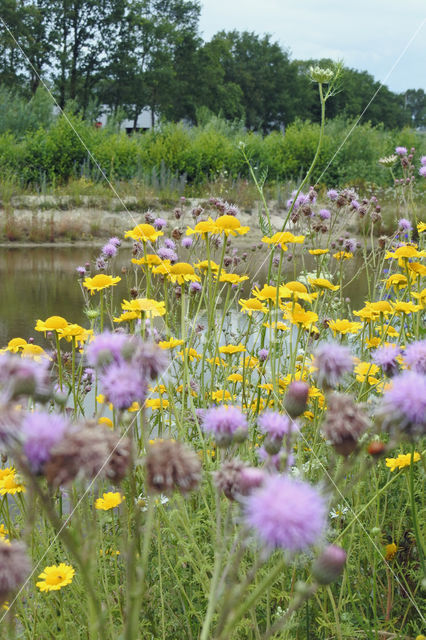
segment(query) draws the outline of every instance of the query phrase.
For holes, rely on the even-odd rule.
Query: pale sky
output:
[[[393,91],[402,92],[409,88],[426,89],[426,0],[225,0],[201,0],[202,7],[200,25],[201,35],[207,41],[219,30],[251,31],[259,35],[267,33],[283,47],[288,49],[292,59],[322,58],[343,59],[346,66],[371,73],[375,79],[384,83]],[[409,46],[392,72],[391,70],[407,45]]]

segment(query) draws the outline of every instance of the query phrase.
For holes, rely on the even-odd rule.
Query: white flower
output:
[[[329,516],[333,519],[339,519],[343,520],[345,518],[345,514],[349,511],[348,507],[339,504],[335,509],[331,510]]]

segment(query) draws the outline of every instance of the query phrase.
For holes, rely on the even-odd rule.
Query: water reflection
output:
[[[83,310],[83,297],[75,270],[77,266],[96,258],[99,253],[99,247],[24,247],[2,246],[0,250],[0,346],[5,345],[9,339],[19,336],[24,338],[40,336],[34,330],[35,323],[38,318],[44,319],[52,315],[61,315],[71,322],[79,323],[88,326]],[[351,283],[344,295],[350,297],[352,306],[356,308],[362,305],[367,289],[366,278],[361,274]],[[266,265],[258,273],[258,269],[265,257],[264,252],[255,252],[246,265],[247,273],[254,275],[257,283],[264,283],[266,276]],[[122,265],[129,266],[130,252],[128,248],[121,248],[114,266],[114,273],[120,275]],[[115,300],[120,300],[124,297],[128,297],[128,288],[124,278],[114,290]],[[352,261],[347,267],[349,280],[359,267],[359,263]],[[294,279],[293,264],[289,265],[287,279]],[[248,282],[242,296],[248,296],[252,282]],[[181,258],[191,260],[191,255]]]

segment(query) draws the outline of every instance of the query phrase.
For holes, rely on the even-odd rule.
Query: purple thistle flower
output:
[[[143,372],[134,365],[134,363],[121,362],[120,364],[113,364],[108,367],[102,375],[101,379],[102,389],[109,402],[119,409],[124,410],[128,408],[135,402],[143,403],[146,397],[147,391],[147,384]]]
[[[356,239],[352,238],[349,238],[344,241],[344,249],[349,252],[353,253],[355,252],[357,247],[357,243]]]
[[[258,357],[261,362],[265,362],[268,359],[269,355],[269,350],[264,348],[261,348],[258,353]]]
[[[102,271],[105,270],[107,265],[106,264],[105,259],[101,256],[99,256],[96,260],[95,264],[96,268],[98,271]]]
[[[426,177],[426,166],[421,166],[419,170],[419,175],[422,177]]]
[[[396,375],[399,369],[399,366],[397,358],[400,355],[401,351],[398,345],[392,344],[384,345],[375,350],[373,354],[373,360],[375,364],[380,365],[384,373],[390,377]]]
[[[298,431],[298,427],[296,423],[290,419],[287,415],[272,411],[267,411],[262,413],[258,420],[258,423],[261,431],[273,437],[282,439],[284,435],[287,435]]]
[[[167,352],[159,347],[154,343],[150,343],[141,343],[136,350],[133,357],[133,362],[136,364],[137,368],[141,370],[145,376],[153,380],[166,370],[169,364],[169,357]]]
[[[317,369],[317,378],[320,385],[324,385],[332,387],[336,386],[341,380],[345,373],[351,371],[353,366],[353,359],[350,351],[347,347],[334,343],[330,342],[320,344],[315,352],[314,365]]]
[[[174,250],[167,247],[162,247],[158,249],[158,256],[163,260],[170,260],[171,264],[177,262],[178,258],[178,257]]]
[[[404,218],[401,218],[398,222],[398,226],[399,230],[408,232],[412,231],[412,226],[410,221]]]
[[[102,255],[108,258],[110,258],[114,257],[117,253],[117,248],[114,244],[108,243],[103,247],[102,251]]]
[[[81,266],[79,266],[76,268],[77,274],[78,272],[79,277],[85,277],[86,273],[86,271],[85,267]]]
[[[330,219],[331,215],[330,211],[327,209],[321,209],[318,214],[321,219],[323,220]]]
[[[214,407],[207,410],[202,418],[202,426],[204,431],[213,435],[218,444],[227,444],[231,442],[236,432],[247,433],[248,428],[246,416],[237,407],[225,406]]]
[[[154,221],[154,226],[157,230],[161,230],[167,225],[167,221],[165,219],[161,218],[156,218]]]
[[[337,190],[335,189],[331,189],[327,191],[327,195],[328,197],[331,201],[335,201],[339,195]]]
[[[310,485],[281,475],[271,475],[265,479],[262,487],[254,491],[245,501],[244,510],[245,521],[248,526],[254,529],[261,542],[270,550],[279,548],[293,552],[306,550],[319,541],[325,531],[327,509],[324,498]]]
[[[420,160],[420,162],[422,166],[426,166],[426,155],[424,156],[422,156]]]
[[[426,431],[426,376],[413,371],[408,370],[393,378],[391,388],[384,392],[378,414],[382,417],[384,428],[391,431],[399,431],[411,437],[424,435]]]
[[[96,367],[103,367],[107,366],[113,362],[119,363],[123,361],[123,349],[129,340],[129,337],[123,333],[116,333],[104,332],[104,333],[97,335],[94,339],[88,346],[86,350],[86,355],[89,365]]]
[[[185,236],[181,241],[181,246],[184,248],[189,248],[191,247],[193,243],[193,239],[191,237]]]
[[[23,359],[17,355],[8,352],[0,355],[0,387],[2,387],[2,400],[6,402],[24,396],[38,396],[38,399],[47,401],[49,394],[49,385],[48,362],[45,360],[38,362],[31,360],[27,358]]]
[[[117,248],[121,246],[121,240],[117,237],[113,237],[109,239],[108,244],[112,244],[113,245]]]
[[[351,202],[351,209],[356,210],[358,210],[360,208],[360,204],[356,199],[352,199]]]
[[[202,286],[199,282],[193,281],[195,282],[191,282],[189,286],[189,291],[192,293],[198,293],[202,290]]]
[[[51,450],[62,438],[66,430],[68,425],[66,421],[61,415],[44,412],[34,412],[26,416],[21,426],[21,432],[23,439],[23,450],[33,472],[37,473],[41,472],[43,466],[49,459]]]
[[[408,152],[406,147],[402,146],[397,146],[395,149],[395,153],[398,155],[403,156],[407,155]]]
[[[175,250],[176,246],[175,242],[171,239],[170,238],[166,238],[164,241],[164,244],[166,248],[170,249]]]
[[[412,370],[416,372],[421,374],[426,375],[426,339],[422,340],[416,341],[406,347],[404,355],[404,360],[407,366]]]

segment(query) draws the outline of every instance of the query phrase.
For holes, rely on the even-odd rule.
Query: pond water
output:
[[[40,335],[33,330],[37,319],[45,319],[52,315],[61,315],[71,322],[89,326],[83,311],[83,297],[80,284],[75,271],[76,267],[94,259],[99,253],[99,247],[85,246],[36,246],[22,247],[10,245],[0,246],[0,347],[5,346],[12,337],[22,337],[27,339],[31,336],[36,337],[39,344]],[[367,289],[366,280],[360,274],[345,291],[345,295],[350,297],[352,306],[357,309],[362,305]],[[246,265],[247,274],[256,274],[256,280],[262,284],[266,278],[266,266],[256,273],[266,254],[258,251],[251,256]],[[130,248],[121,248],[114,266],[114,274],[121,275],[121,266],[129,266],[130,258]],[[115,289],[114,294],[117,304],[124,297],[129,298],[127,285],[124,279]],[[349,269],[352,274],[359,268],[359,264],[352,260]],[[249,297],[250,282],[243,292],[243,297]],[[293,266],[286,279],[294,279]],[[189,255],[182,258],[192,260]]]

